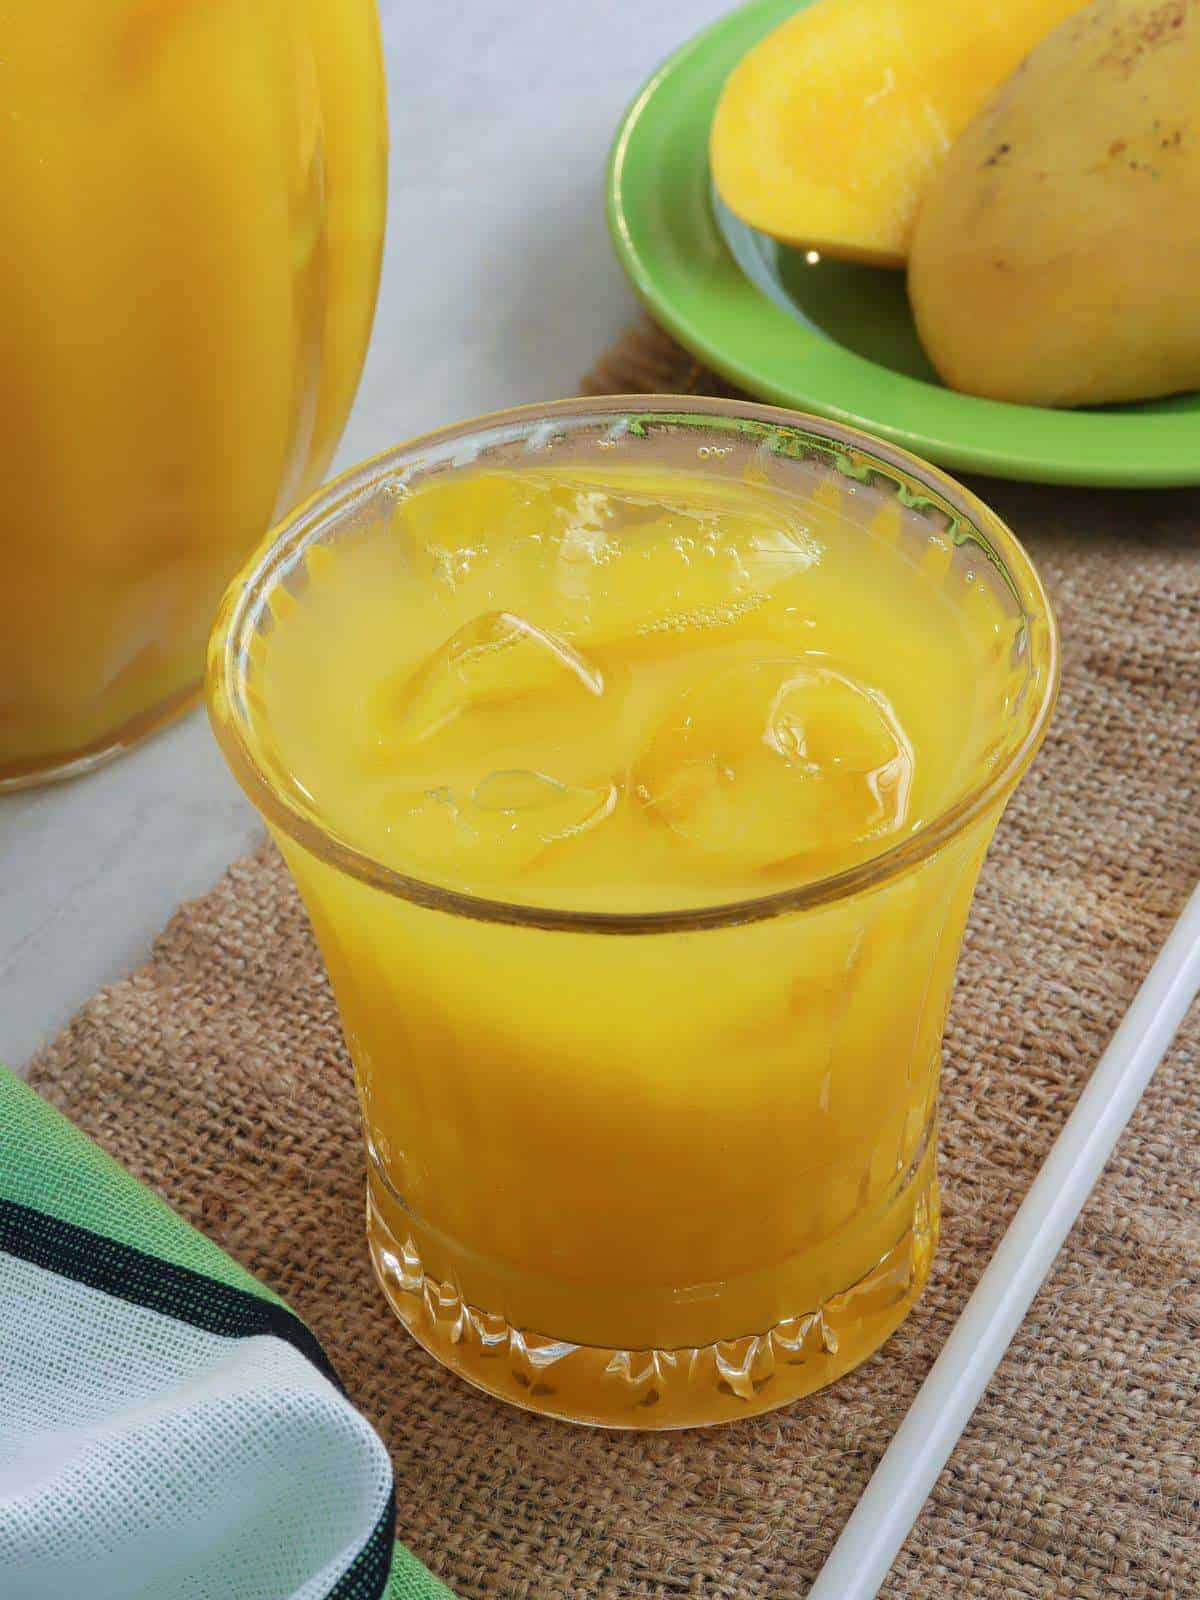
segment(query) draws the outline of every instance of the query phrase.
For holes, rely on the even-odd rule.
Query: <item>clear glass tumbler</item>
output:
[[[210,648],[209,689],[213,728],[236,775],[269,824],[301,891],[328,967],[355,1069],[366,1139],[369,1245],[383,1291],[411,1333],[446,1365],[491,1393],[540,1412],[610,1427],[664,1428],[719,1422],[772,1408],[829,1382],[874,1352],[910,1310],[929,1273],[938,1227],[936,1128],[942,1029],[977,873],[1004,805],[1042,740],[1058,685],[1058,638],[1046,594],[1016,538],[977,498],[930,465],[848,428],[759,406],[710,399],[603,399],[519,410],[445,430],[382,455],[341,478],[289,516],[228,592]],[[955,602],[986,610],[998,673],[970,733],[973,780],[933,819],[852,868],[749,901],[651,913],[593,913],[498,902],[403,876],[341,839],[320,804],[278,761],[257,686],[281,595],[302,607],[314,548],[390,537],[398,501],[430,476],[543,461],[602,470],[619,463],[678,465],[840,502],[845,516],[868,520],[886,506],[898,538]]]

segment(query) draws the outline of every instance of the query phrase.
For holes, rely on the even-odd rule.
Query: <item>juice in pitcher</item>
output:
[[[5,582],[0,647],[0,788],[76,774],[124,750],[196,699],[212,617],[231,577],[273,521],[324,477],[351,405],[372,323],[384,227],[387,131],[375,0],[58,0],[58,4],[5,6],[0,17],[4,110],[0,120],[0,195],[4,216],[0,333],[0,550]]]
[[[631,415],[616,402],[505,419],[411,447],[304,511],[229,596],[212,652],[214,722],[236,770],[269,819],[309,909],[341,1009],[366,1126],[370,1245],[384,1290],[417,1339],[470,1380],[533,1409],[606,1425],[665,1427],[718,1421],[782,1404],[858,1364],[901,1321],[925,1282],[937,1233],[936,1126],[941,1034],[961,934],[980,862],[1003,803],[1041,736],[1054,688],[1054,633],[1039,585],[1011,535],[940,474],[831,427],[784,425],[759,408],[689,402],[687,411]]]

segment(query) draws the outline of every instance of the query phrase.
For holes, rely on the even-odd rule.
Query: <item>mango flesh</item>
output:
[[[710,157],[715,188],[731,210],[750,225],[787,242],[839,257],[892,266],[904,265],[920,197],[954,140],[995,87],[1041,37],[1080,5],[1076,0],[823,0],[799,10],[748,53],[726,82],[711,128]]]
[[[920,211],[910,260],[909,291],[919,335],[941,378],[956,389],[1009,401],[1057,406],[1145,399],[1200,385],[1200,0],[1097,0],[1047,37],[965,131],[935,179]]]

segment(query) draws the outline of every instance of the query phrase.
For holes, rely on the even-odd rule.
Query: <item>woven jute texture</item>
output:
[[[363,1173],[354,1098],[334,1007],[297,897],[270,847],[236,863],[212,892],[178,911],[141,970],[96,997],[32,1066],[39,1089],[189,1218],[287,1297],[313,1327],[395,1455],[402,1539],[464,1597],[512,1600],[673,1599],[800,1600],[917,1388],[1200,870],[1200,497],[1182,493],[1120,494],[976,484],[1025,540],[1051,587],[1066,641],[1063,695],[1047,744],[999,829],[974,905],[947,1036],[943,1140],[944,1234],[932,1284],[910,1319],[873,1360],[826,1392],[774,1415],[695,1434],[638,1437],[572,1429],[504,1408],[444,1373],[395,1324],[371,1278],[363,1237]],[[1050,1597],[1061,1600],[1200,1596],[1200,1019],[1194,1013],[1157,1076],[882,1591],[891,1598]],[[717,384],[653,328],[640,327],[589,376],[588,391],[707,390]]]

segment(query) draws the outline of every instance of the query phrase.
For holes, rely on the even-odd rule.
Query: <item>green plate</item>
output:
[[[938,383],[917,341],[900,273],[825,260],[816,261],[739,223],[713,196],[707,160],[708,131],[720,88],[736,62],[767,32],[799,7],[796,0],[752,0],[687,43],[644,86],[625,116],[613,147],[608,176],[609,221],[619,257],[636,290],[658,321],[697,356],[752,395],[856,425],[951,468],[1044,482],[1155,487],[1200,483],[1200,393],[1151,402],[1075,410],[1020,406],[957,394]]]

